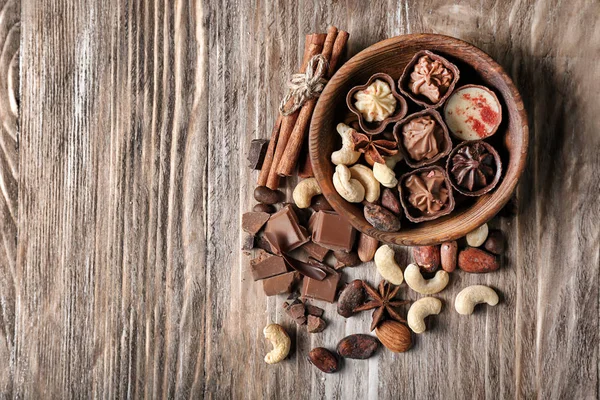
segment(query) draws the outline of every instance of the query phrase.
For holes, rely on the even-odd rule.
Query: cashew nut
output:
[[[365,194],[365,189],[357,179],[352,179],[350,169],[344,165],[341,164],[336,166],[336,171],[333,176],[333,183],[336,190],[340,195],[342,197],[349,202],[354,203],[358,203],[364,200]]]
[[[269,324],[264,328],[263,332],[266,339],[270,341],[274,348],[265,357],[265,362],[269,364],[274,364],[279,362],[286,358],[290,350],[291,344],[291,340],[289,336],[282,326],[277,324]]]
[[[386,187],[391,188],[395,187],[398,183],[398,181],[393,170],[397,163],[403,158],[401,153],[396,153],[398,154],[385,158],[386,162],[385,164],[377,163],[373,164],[373,172],[374,176],[380,183]]]
[[[374,202],[378,200],[380,195],[380,184],[375,178],[371,169],[366,166],[359,164],[350,167],[351,177],[359,181],[365,190],[365,199],[370,202]]]
[[[415,291],[422,294],[433,294],[438,293],[444,289],[449,282],[449,274],[445,271],[439,270],[434,277],[428,280],[423,277],[418,266],[415,264],[411,264],[406,267],[404,273],[405,279],[409,287]]]
[[[351,165],[355,163],[359,158],[361,153],[353,150],[353,144],[351,138],[351,134],[354,129],[343,123],[339,123],[336,128],[338,132],[342,139],[342,147],[340,150],[336,151],[331,154],[331,160],[333,164],[338,165]]]
[[[297,207],[302,208],[306,208],[310,207],[312,198],[314,196],[322,193],[321,189],[315,177],[310,177],[299,182],[296,186],[293,192],[293,199]]]
[[[407,316],[407,322],[412,331],[418,334],[422,333],[426,330],[426,326],[424,320],[427,316],[440,314],[442,303],[439,299],[432,297],[424,297],[414,302],[409,309]]]
[[[378,271],[384,279],[395,285],[400,285],[403,281],[403,274],[401,269],[395,260],[395,254],[392,248],[387,245],[383,245],[375,252],[374,261]]]
[[[485,222],[484,224],[474,230],[470,232],[466,236],[466,241],[469,246],[474,247],[478,247],[483,245],[488,236],[489,231],[488,226]]]
[[[474,307],[478,304],[486,303],[491,306],[495,306],[499,302],[499,298],[496,292],[490,287],[482,285],[472,285],[462,290],[457,296],[455,300],[455,308],[458,313],[464,315],[469,315],[473,313]]]

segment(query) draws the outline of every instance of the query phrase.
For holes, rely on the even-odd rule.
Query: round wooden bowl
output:
[[[320,96],[313,115],[310,128],[309,149],[314,173],[326,198],[336,211],[348,219],[355,228],[386,243],[409,245],[431,245],[460,238],[492,218],[510,199],[525,166],[528,147],[528,132],[527,117],[520,94],[502,67],[483,51],[463,41],[447,36],[431,34],[413,34],[391,38],[372,45],[346,62],[332,78]],[[413,224],[403,218],[401,231],[392,233],[380,231],[371,226],[364,218],[362,205],[349,203],[339,196],[332,183],[334,167],[330,160],[331,153],[339,148],[341,142],[335,128],[337,124],[347,118],[348,110],[345,101],[348,91],[378,72],[387,73],[397,80],[415,53],[421,50],[430,50],[447,58],[460,69],[460,78],[457,87],[467,84],[481,84],[494,90],[502,104],[503,120],[498,132],[488,141],[497,149],[501,156],[504,174],[498,186],[490,193],[477,198],[460,202],[451,214],[432,221]],[[410,100],[411,113],[420,110]]]

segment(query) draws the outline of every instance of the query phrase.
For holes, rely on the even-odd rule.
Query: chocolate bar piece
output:
[[[249,234],[245,233],[242,240],[242,250],[252,250],[254,247],[254,243],[255,239],[254,235]]]
[[[308,242],[310,238],[305,228],[299,225],[298,219],[291,206],[287,205],[276,213],[270,216],[265,228],[265,233],[269,233],[275,236],[282,252],[286,252],[297,248]],[[277,246],[267,238],[274,250],[277,247]]]
[[[324,280],[320,281],[306,277],[303,279],[302,294],[303,298],[309,298],[327,301],[328,303],[333,303],[335,299],[337,291],[337,287],[340,280],[340,273],[330,273]]]
[[[292,271],[287,273],[268,278],[263,280],[263,289],[266,295],[269,296],[286,293],[290,293],[292,291],[292,287],[296,279],[296,274],[298,273]]]
[[[242,215],[242,229],[246,232],[252,235],[256,235],[270,218],[270,214],[263,212],[247,212]]]
[[[254,281],[260,280],[288,272],[287,271],[286,265],[282,257],[265,253],[264,253],[250,262],[251,267]]]
[[[319,211],[312,216],[309,222],[309,231],[311,232],[313,242],[323,247],[333,250],[350,252],[353,247],[356,235],[356,231],[350,223],[346,219],[334,212],[326,211]]]
[[[249,162],[249,167],[254,170],[261,170],[262,166],[269,143],[269,140],[265,139],[252,139],[250,149],[247,158]]]
[[[319,317],[314,316],[309,314],[308,319],[308,332],[311,333],[318,333],[323,331],[326,327],[326,323],[324,320]]]
[[[330,250],[317,244],[311,241],[310,241],[301,246],[301,249],[305,251],[309,256],[319,261],[323,262],[326,256],[329,251]]]
[[[324,312],[325,311],[321,308],[313,305],[307,304],[305,304],[307,314],[310,315],[318,317],[322,317]]]

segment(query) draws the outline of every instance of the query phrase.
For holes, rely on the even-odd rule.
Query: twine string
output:
[[[313,98],[318,97],[324,88],[327,82],[326,76],[329,63],[323,55],[319,54],[312,57],[309,61],[305,73],[293,74],[291,78],[287,84],[288,92],[281,102],[279,108],[280,113],[284,116],[290,115],[299,109],[309,100]],[[288,108],[285,107],[292,98],[293,104]]]

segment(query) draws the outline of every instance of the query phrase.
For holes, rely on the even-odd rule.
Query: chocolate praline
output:
[[[500,179],[502,172],[502,165],[500,157],[497,151],[489,144],[483,141],[467,141],[458,145],[449,155],[446,165],[446,171],[453,188],[463,195],[475,197],[480,196],[489,192],[496,187]]]
[[[382,73],[376,73],[370,77],[366,84],[353,87],[348,93],[346,97],[346,103],[351,112],[355,114],[358,118],[358,122],[361,130],[368,135],[374,135],[383,132],[389,124],[400,120],[406,115],[408,107],[405,99],[397,92],[395,82],[388,74]],[[394,112],[381,121],[368,122],[357,108],[355,105],[355,101],[354,96],[358,91],[362,91],[368,88],[375,80],[381,80],[387,83],[390,87],[391,93],[396,100],[396,106]]]
[[[419,168],[428,165],[433,164],[450,153],[452,149],[452,142],[448,130],[439,113],[432,109],[427,109],[408,116],[396,124],[393,131],[400,150],[407,164],[413,168]],[[413,131],[409,138],[406,131],[409,126],[421,118],[426,118],[435,123],[416,124],[413,128]]]
[[[415,170],[403,175],[400,179],[398,187],[400,191],[400,199],[407,218],[412,222],[418,223],[433,220],[445,215],[449,214],[453,211],[455,204],[452,187],[446,173],[441,167],[435,166],[430,166]]]
[[[406,66],[401,77],[397,83],[402,94],[408,97],[414,102],[419,105],[426,108],[437,108],[441,106],[452,92],[460,77],[460,73],[457,67],[445,58],[428,50],[423,50],[416,53],[411,60]],[[422,57],[427,57],[427,62],[431,64],[436,63],[439,70],[439,63],[442,63],[444,69],[452,75],[452,76],[447,88],[433,76],[432,80],[431,72],[438,74],[434,71],[426,71],[430,74],[422,74],[423,84],[429,85],[433,87],[440,86],[444,86],[444,90],[439,92],[439,101],[433,101],[427,96],[420,93],[415,93],[411,87],[411,82],[415,83],[411,76],[413,73],[419,75],[421,71],[415,71],[415,66],[423,62]],[[448,74],[444,73],[445,77]]]

